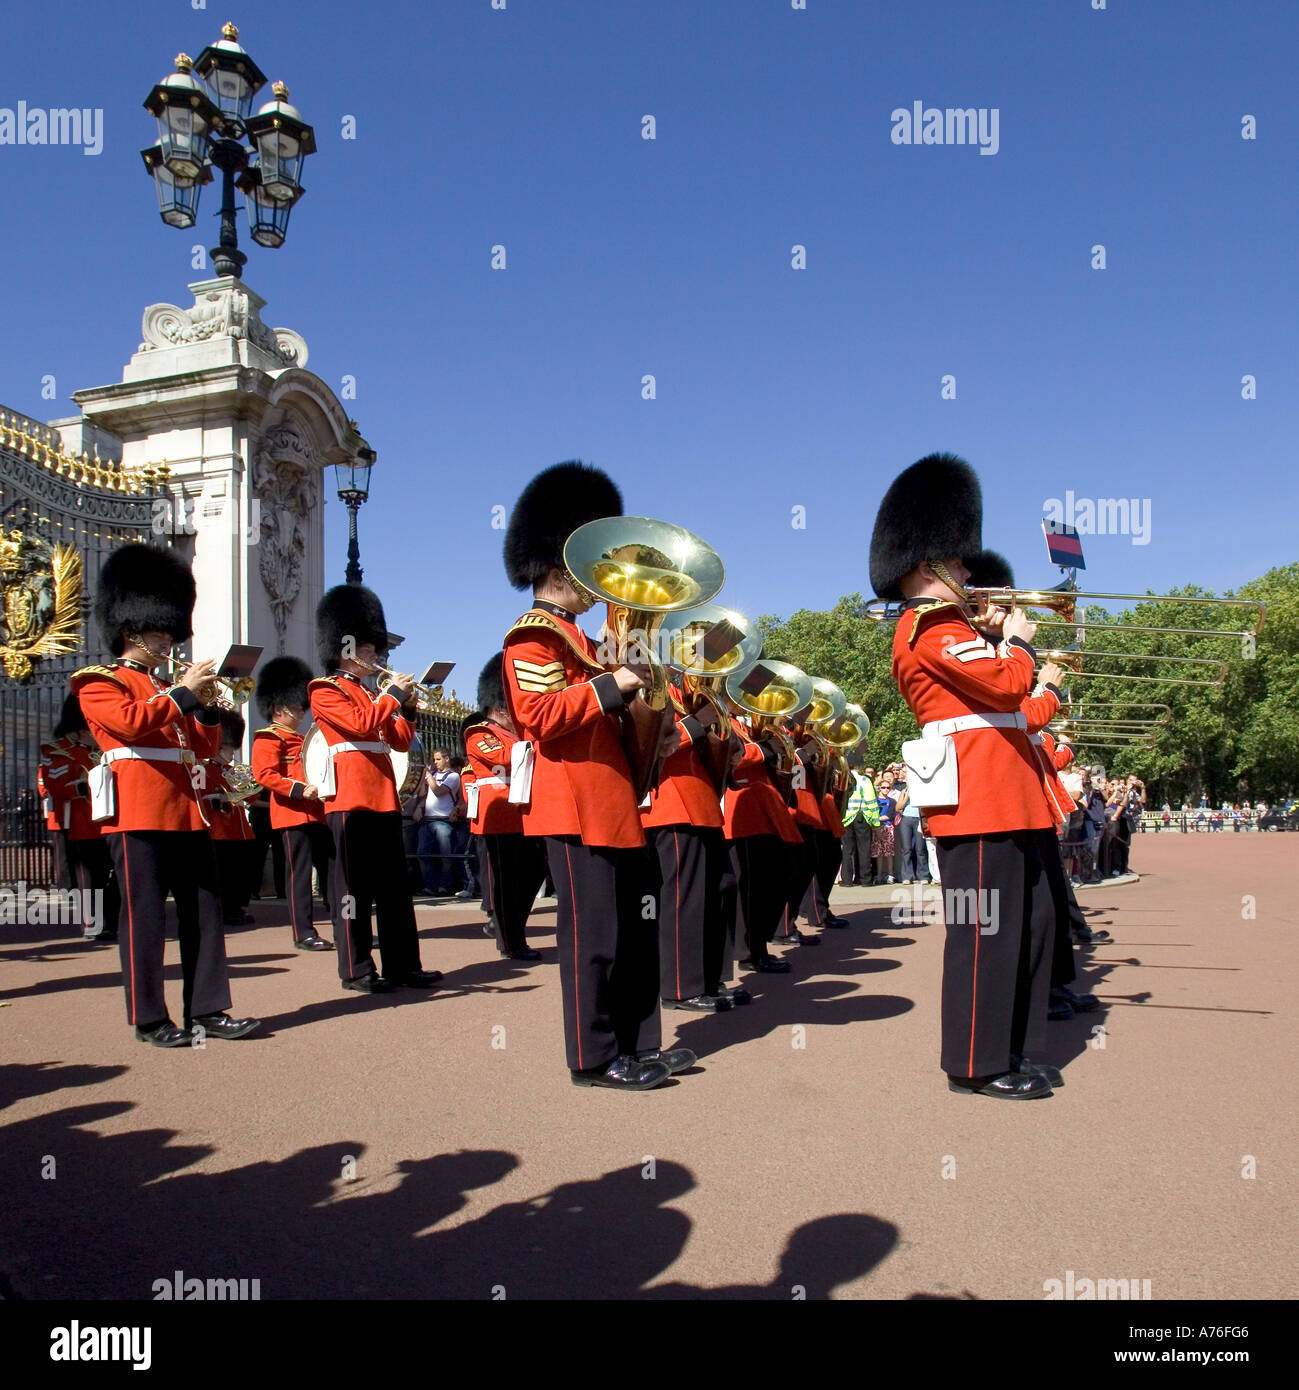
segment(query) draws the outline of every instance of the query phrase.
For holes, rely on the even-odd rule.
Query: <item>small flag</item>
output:
[[[1078,532],[1074,527],[1058,521],[1044,519],[1042,524],[1051,563],[1070,569],[1085,569],[1081,543]]]

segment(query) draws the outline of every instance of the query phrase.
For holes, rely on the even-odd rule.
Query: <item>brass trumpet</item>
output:
[[[229,678],[213,675],[203,688],[205,694],[198,697],[205,706],[231,711],[237,710],[250,700],[256,689],[256,679],[251,676]],[[173,679],[179,680],[184,673],[200,663],[177,661],[172,659]]]
[[[417,711],[421,713],[433,713],[444,699],[443,686],[428,686],[412,681],[410,686],[411,698]],[[379,693],[384,693],[396,678],[398,673],[387,667],[376,663],[360,663],[366,665],[368,673],[388,678],[386,682],[380,686]]]

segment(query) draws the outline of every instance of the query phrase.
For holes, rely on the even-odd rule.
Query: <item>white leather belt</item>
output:
[[[974,714],[929,722],[922,727],[923,737],[942,737],[958,732],[982,728],[1012,728],[1027,731],[1027,719],[1022,711],[1013,712],[982,714]]]
[[[141,760],[155,762],[192,764],[195,760],[194,750],[178,748],[119,747],[106,750],[102,753],[101,762],[110,763],[122,760]]]
[[[1038,733],[1030,733],[1028,736],[1030,743],[1031,743],[1037,746],[1043,746],[1043,740],[1042,735],[1039,731]]]
[[[489,786],[509,787],[510,783],[507,777],[493,775],[495,776],[477,778],[471,785],[475,785],[480,787]]]
[[[388,744],[381,742],[345,742],[328,746],[328,753],[332,757],[349,752],[386,753],[390,750]]]

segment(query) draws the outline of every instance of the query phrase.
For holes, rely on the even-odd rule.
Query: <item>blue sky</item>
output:
[[[492,517],[540,467],[574,456],[604,466],[622,485],[627,509],[688,525],[719,550],[729,571],[723,599],[752,615],[831,605],[843,592],[869,591],[865,559],[876,506],[893,475],[923,453],[948,448],[969,458],[984,479],[985,543],[1007,552],[1022,584],[1055,582],[1038,527],[1046,498],[1139,498],[1148,509],[1148,544],[1123,535],[1085,538],[1090,585],[1117,592],[1196,582],[1222,589],[1294,559],[1296,290],[1299,5],[1211,0],[1055,0],[811,1],[799,12],[786,0],[506,0],[430,0],[303,7],[67,0],[54,9],[19,2],[7,14],[0,105],[103,107],[104,151],[0,146],[8,332],[0,336],[0,403],[44,419],[71,414],[71,391],[119,380],[149,302],[187,302],[191,244],[215,242],[215,189],[206,189],[195,233],[164,228],[137,154],[155,132],[140,102],[180,48],[195,55],[229,17],[269,78],[283,78],[319,139],[284,249],[252,246],[244,279],[269,302],[264,316],[307,337],[311,369],[335,387],[355,376],[354,414],[380,457],[361,523],[362,563],[413,663],[455,658],[461,695],[525,601],[505,584]],[[999,150],[892,143],[891,111],[913,104],[998,110]],[[343,577],[347,515],[335,501],[326,509],[330,580]],[[40,399],[43,374],[56,375],[58,401]],[[506,245],[507,270],[491,270],[493,244]],[[1241,400],[1244,374],[1257,377],[1257,400]],[[1257,140],[1240,139],[1245,114],[1257,118]],[[793,245],[806,246],[807,269],[791,269]],[[1107,269],[1090,268],[1095,243],[1106,246]],[[657,399],[641,399],[644,374],[656,377]],[[355,116],[357,139],[341,139],[343,116]]]

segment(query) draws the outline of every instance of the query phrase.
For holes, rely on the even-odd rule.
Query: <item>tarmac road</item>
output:
[[[443,990],[369,998],[339,991],[333,956],[293,952],[280,903],[254,905],[259,925],[229,934],[235,1013],[264,1016],[260,1034],[191,1050],[159,1051],[136,1043],[126,1024],[115,954],[41,926],[0,927],[1,1171],[6,1211],[0,1231],[0,1278],[20,1298],[151,1298],[160,1278],[258,1278],[261,1298],[933,1298],[1042,1299],[1053,1278],[1150,1280],[1153,1299],[1293,1297],[1299,1113],[1296,1103],[1296,836],[1142,837],[1132,847],[1141,882],[1087,893],[1082,907],[1117,943],[1077,955],[1081,989],[1099,994],[1104,1010],[1051,1026],[1050,1060],[1064,1067],[1066,1085],[1045,1102],[1010,1104],[949,1093],[936,1061],[942,928],[893,906],[888,889],[834,891],[853,927],[796,950],[792,975],[750,977],[755,1003],[716,1017],[665,1012],[665,1034],[699,1053],[700,1066],[646,1095],[573,1088],[564,1066],[550,908],[531,918],[541,965],[498,962],[476,904],[420,908],[424,965],[446,972]],[[175,941],[168,949],[173,1018],[181,1015]]]

